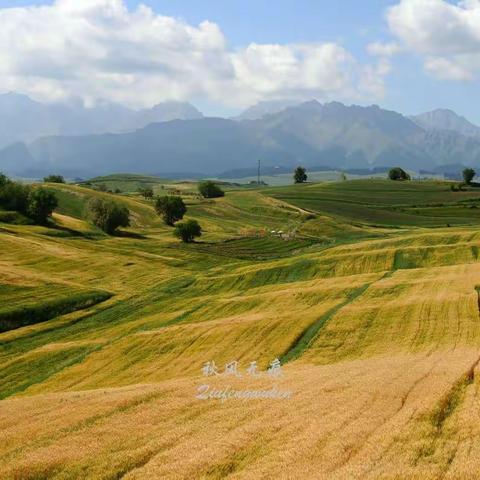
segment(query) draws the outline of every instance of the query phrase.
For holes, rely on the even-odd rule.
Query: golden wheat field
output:
[[[30,317],[29,323],[0,333],[0,478],[5,480],[92,479],[480,479],[480,323],[478,287],[480,283],[480,230],[476,223],[448,226],[355,222],[258,191],[233,191],[217,201],[189,200],[189,215],[206,227],[202,242],[182,246],[157,219],[150,203],[131,195],[127,200],[134,213],[133,227],[117,237],[100,235],[70,208],[67,201],[89,195],[85,188],[64,186],[60,213],[55,214],[57,229],[0,223],[0,316]],[[267,236],[252,238],[240,232],[296,229],[297,238],[289,241]],[[214,361],[222,374],[227,363],[237,361],[241,375],[205,375],[205,363]],[[235,398],[227,392],[273,391],[289,394],[264,398]],[[198,398],[201,385],[208,385],[215,398]],[[259,376],[246,374],[251,362],[257,362]],[[272,371],[271,361],[281,361],[281,370]]]

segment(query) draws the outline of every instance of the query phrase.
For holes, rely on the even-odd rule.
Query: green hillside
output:
[[[379,180],[358,180],[334,183],[304,184],[294,186],[274,188],[264,191],[265,194],[280,199],[307,210],[335,216],[342,219],[361,223],[394,226],[419,226],[432,227],[436,226],[478,224],[480,220],[480,188],[469,188],[464,191],[452,191],[450,182],[433,181],[397,182]]]

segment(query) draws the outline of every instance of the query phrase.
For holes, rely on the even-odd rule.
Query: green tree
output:
[[[166,224],[172,226],[176,221],[181,220],[184,216],[187,210],[186,206],[181,197],[168,195],[169,196],[157,197],[155,204],[155,209],[157,213],[161,216]]]
[[[29,193],[28,200],[27,215],[34,220],[37,224],[45,225],[48,219],[52,214],[54,210],[58,205],[58,200],[55,194],[52,192],[43,188],[35,188]]]
[[[198,188],[199,193],[205,198],[214,198],[223,197],[225,194],[223,190],[216,184],[212,181],[204,181],[199,183]]]
[[[188,243],[193,242],[195,237],[200,237],[202,233],[201,227],[196,220],[187,220],[189,221],[179,223],[175,226],[174,235],[178,238],[180,238],[183,242]]]
[[[152,188],[148,187],[144,188],[140,187],[139,190],[139,192],[146,200],[151,199],[154,197],[154,193]]]
[[[4,187],[7,183],[9,180],[7,176],[0,172],[0,188]]]
[[[43,180],[46,183],[65,183],[65,180],[63,176],[61,175],[51,175],[44,177]]]
[[[120,227],[128,227],[130,224],[130,212],[126,206],[111,200],[107,200],[100,198],[91,198],[87,205],[87,218],[95,225],[108,234],[112,234]]]
[[[465,168],[462,173],[463,175],[464,182],[469,185],[473,182],[472,181],[476,174],[475,170],[471,168]]]
[[[300,166],[295,169],[293,177],[296,184],[306,182],[308,177],[306,173],[306,169]]]
[[[30,186],[9,180],[7,177],[3,176],[0,187],[0,205],[6,210],[15,211],[27,215],[27,213],[29,202],[29,196],[32,189]]]
[[[388,175],[390,180],[401,181],[406,180],[410,180],[411,178],[409,174],[405,172],[402,168],[398,167],[391,168]]]

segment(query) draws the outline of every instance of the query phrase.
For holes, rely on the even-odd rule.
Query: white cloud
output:
[[[440,79],[449,80],[453,80],[468,81],[473,80],[474,76],[468,69],[461,66],[458,62],[452,61],[446,58],[438,57],[431,57],[426,59],[425,64],[425,69]]]
[[[450,3],[444,0],[401,0],[398,4],[390,8],[387,14],[387,20],[391,31],[404,47],[420,55],[424,58],[426,70],[439,78],[455,80],[471,80],[477,77],[480,72],[480,0],[466,0]]]
[[[242,106],[261,100],[294,97],[357,99],[367,95],[382,96],[385,69],[378,66],[360,65],[342,46],[332,43],[296,45],[264,45],[252,44],[240,50],[232,50],[218,25],[206,21],[195,27],[177,19],[159,15],[143,5],[130,12],[122,0],[58,0],[49,6],[0,9],[0,91],[17,90],[42,99],[53,100],[78,96],[90,104],[101,99],[137,106],[149,105],[162,100],[184,100],[202,97],[232,106]]]
[[[387,43],[375,42],[367,45],[367,50],[370,55],[382,57],[390,57],[400,52],[402,49],[399,44],[393,42]]]

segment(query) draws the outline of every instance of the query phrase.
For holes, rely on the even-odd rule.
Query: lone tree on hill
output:
[[[199,193],[205,198],[214,198],[223,197],[225,194],[223,190],[216,184],[212,181],[204,181],[199,183],[198,188]]]
[[[130,213],[127,207],[119,203],[113,201],[100,198],[92,198],[87,205],[87,218],[95,225],[111,236],[116,231],[118,227],[128,227],[130,224]]]
[[[398,180],[402,181],[411,179],[410,175],[403,170],[403,169],[399,167],[391,168],[388,175],[390,180]]]
[[[43,180],[46,183],[65,183],[65,180],[63,176],[61,175],[51,175],[44,177]]]
[[[165,196],[161,197],[157,197],[155,204],[155,209],[158,215],[162,216],[164,222],[168,225],[173,226],[176,221],[181,220],[184,216],[187,210],[186,206],[181,197],[175,196]]]
[[[29,193],[28,198],[27,215],[34,220],[37,224],[44,225],[46,224],[48,219],[52,214],[54,210],[58,205],[58,200],[54,193],[43,188],[36,188]]]
[[[296,184],[306,182],[308,177],[306,173],[306,169],[303,167],[300,166],[296,168],[294,172],[294,180]]]
[[[471,168],[465,168],[462,173],[463,175],[464,182],[469,185],[473,182],[472,181],[476,174],[475,170]]]
[[[196,220],[188,220],[188,221],[180,223],[175,226],[174,235],[179,238],[185,243],[189,243],[193,242],[195,237],[200,237],[202,232],[200,226]]]

